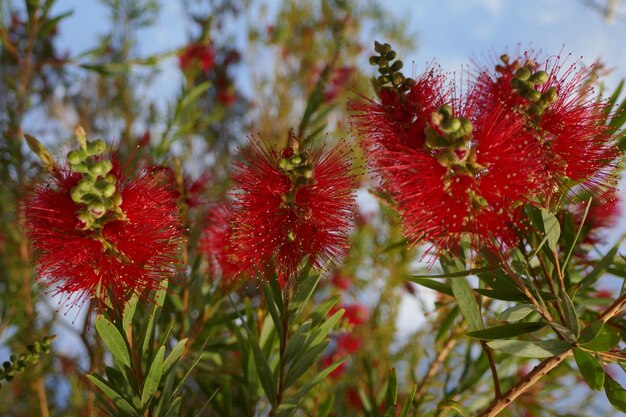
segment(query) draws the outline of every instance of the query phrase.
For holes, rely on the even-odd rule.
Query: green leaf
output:
[[[469,332],[468,331],[467,336],[478,339],[487,340],[503,339],[510,338],[534,332],[546,326],[546,323],[538,322],[525,322],[523,323],[515,323]]]
[[[98,333],[109,351],[117,361],[129,368],[131,367],[130,354],[126,343],[123,336],[115,326],[110,322],[103,315],[99,315],[95,321],[95,326]]]
[[[604,371],[600,362],[593,356],[588,353],[577,348],[573,349],[573,351],[575,360],[580,371],[587,384],[594,390],[601,390],[604,383]]]
[[[587,204],[585,210],[576,234],[568,250],[567,255],[565,259],[562,264],[561,270],[565,270],[571,258],[573,252],[579,239],[587,218],[592,203],[592,199],[591,197],[587,200]]]
[[[570,343],[560,340],[529,341],[513,340],[496,340],[487,343],[488,346],[497,351],[521,357],[540,358],[546,358],[558,355],[566,351],[571,347]]]
[[[334,396],[335,395],[331,394],[319,405],[318,410],[316,417],[328,417],[333,407],[334,401]]]
[[[555,215],[546,210],[547,209],[542,208],[541,211],[543,223],[543,227],[546,234],[548,247],[554,251],[556,248],[561,233],[560,226],[559,222]]]
[[[182,400],[182,396],[179,396],[174,399],[169,407],[166,412],[165,417],[177,417],[179,416],[179,412]]]
[[[256,366],[256,370],[260,380],[263,389],[273,409],[277,406],[276,389],[276,383],[274,375],[256,340],[251,336],[249,340],[253,355],[254,362]]]
[[[600,332],[604,326],[604,322],[600,320],[593,322],[586,327],[581,333],[581,335],[579,339],[579,343],[584,343],[589,342],[595,338]]]
[[[615,331],[609,326],[602,326],[596,335],[596,336],[589,340],[587,334],[583,342],[582,336],[579,345],[587,350],[598,351],[608,351],[618,344],[620,342],[621,338],[620,334]]]
[[[455,401],[451,400],[445,400],[439,403],[437,408],[442,411],[453,410],[460,414],[463,417],[468,417],[469,415],[468,411],[459,403]]]
[[[138,301],[138,296],[132,296],[125,305],[124,309],[122,322],[124,326],[122,326],[125,331],[131,326],[132,322],[136,309]]]
[[[612,109],[614,108],[616,102],[619,97],[624,86],[624,80],[622,79],[618,85],[608,101],[606,106],[604,110],[604,115],[608,118]]]
[[[466,277],[470,275],[475,275],[488,272],[492,272],[495,270],[492,268],[483,267],[485,268],[477,268],[461,271],[452,272],[441,274],[419,275],[412,275],[411,279],[412,278],[431,278],[429,279],[438,278],[447,278],[462,277]]]
[[[343,309],[344,308],[340,309],[323,323],[320,327],[312,332],[314,336],[311,345],[316,345],[322,342],[327,336],[331,330],[333,330],[336,325],[344,314],[345,310]]]
[[[560,297],[563,304],[565,317],[567,326],[571,331],[577,340],[580,335],[580,327],[578,318],[576,312],[575,308],[572,301],[566,291],[560,290]]]
[[[122,412],[124,416],[135,417],[139,417],[138,413],[132,405],[118,392],[113,388],[108,385],[107,382],[97,375],[93,374],[86,374],[87,378],[95,385],[114,403],[118,410]]]
[[[603,258],[598,262],[594,268],[580,283],[583,287],[587,287],[591,285],[597,281],[605,270],[606,269],[611,266],[619,248],[619,243],[609,250]]]
[[[466,319],[472,330],[477,330],[482,329],[483,325],[479,306],[477,302],[472,289],[466,279],[452,279],[450,282],[451,289],[456,299],[462,314]]]
[[[443,283],[439,281],[433,279],[421,278],[409,278],[409,280],[415,283],[450,296],[454,296],[451,289],[450,286]]]
[[[180,340],[172,350],[165,360],[163,366],[163,374],[166,374],[175,363],[179,360],[182,355],[184,351],[185,346],[188,339],[186,338],[181,340]]]
[[[623,412],[626,412],[626,391],[618,382],[613,379],[610,375],[606,374],[605,377],[604,384],[605,392],[610,403],[617,409]]]
[[[385,402],[386,407],[391,407],[396,405],[397,401],[397,395],[398,383],[397,376],[395,368],[391,368],[389,372],[387,383],[386,400],[386,404]],[[393,416],[395,417],[395,411]]]
[[[408,397],[407,398],[405,404],[402,409],[398,417],[407,417],[414,399],[417,389],[417,385],[414,385],[412,390]]]
[[[163,363],[165,352],[165,346],[161,346],[157,352],[153,360],[146,378],[142,392],[141,399],[141,406],[143,410],[149,403],[156,392],[160,383],[163,371]]]
[[[325,350],[329,342],[324,342],[313,346],[307,351],[301,354],[287,370],[284,384],[285,388],[289,387],[297,381],[305,372],[309,370]]]
[[[530,314],[536,311],[532,305],[528,304],[520,304],[513,307],[507,309],[503,311],[499,314],[499,320],[504,321],[513,322],[518,321],[524,318]]]
[[[267,282],[263,281],[261,284],[261,287],[264,293],[265,297],[265,304],[274,324],[274,327],[277,331],[279,338],[282,338],[283,330],[283,326],[278,309],[277,305],[274,300],[272,291]]]

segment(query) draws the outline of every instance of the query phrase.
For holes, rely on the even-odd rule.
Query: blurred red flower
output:
[[[188,45],[179,57],[179,65],[182,71],[188,71],[198,67],[201,71],[206,73],[212,69],[215,61],[215,52],[211,46],[199,43],[197,43]]]

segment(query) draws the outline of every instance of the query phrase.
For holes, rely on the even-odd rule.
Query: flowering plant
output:
[[[614,235],[622,212],[619,185],[626,145],[626,102],[622,96],[623,81],[610,96],[601,80],[602,64],[586,66],[570,57],[521,49],[485,63],[473,62],[458,81],[433,63],[410,78],[392,44],[375,42],[369,66],[362,65],[364,32],[392,18],[365,11],[350,1],[281,2],[274,20],[250,27],[246,48],[235,42],[226,22],[237,21],[248,2],[211,2],[211,18],[197,3],[183,2],[194,34],[186,44],[151,56],[138,54],[136,29],[153,25],[159,13],[156,0],[108,2],[112,26],[99,47],[84,54],[59,55],[55,35],[69,14],[55,15],[54,0],[0,8],[0,91],[9,92],[0,98],[0,264],[0,415],[18,416],[335,416],[389,417],[607,415],[626,410],[624,376],[626,260]],[[146,92],[164,88],[157,73],[175,71],[180,89],[163,105]],[[405,46],[409,39],[397,33],[389,38]],[[240,82],[246,71],[255,73],[250,85]]]

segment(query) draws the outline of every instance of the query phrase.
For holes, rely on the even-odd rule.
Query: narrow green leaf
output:
[[[123,324],[123,330],[127,331],[131,325],[136,309],[138,301],[138,296],[132,296],[125,305],[124,309],[122,322]]]
[[[582,331],[580,336],[579,343],[584,343],[589,342],[595,338],[600,332],[604,326],[604,321],[594,321],[589,325]]]
[[[280,338],[282,338],[283,330],[283,326],[278,309],[277,305],[274,300],[272,291],[267,282],[263,281],[261,284],[261,287],[264,293],[265,297],[265,305],[270,314],[276,330]]]
[[[619,243],[618,243],[606,253],[606,255],[598,262],[594,268],[580,283],[583,287],[587,287],[591,285],[597,281],[605,270],[610,267],[618,251],[619,247]]]
[[[99,315],[95,321],[95,327],[99,335],[107,348],[118,362],[129,368],[131,367],[130,355],[128,348],[123,336],[115,326],[110,322],[103,315]]]
[[[483,325],[479,306],[477,302],[472,289],[466,279],[454,279],[450,280],[450,286],[459,306],[461,312],[467,321],[473,331],[481,329]]]
[[[460,414],[463,417],[469,417],[469,414],[467,410],[459,403],[455,401],[451,400],[444,400],[438,404],[438,409],[442,411],[453,410]]]
[[[396,412],[397,412],[395,404],[390,406],[388,406],[384,415],[382,416],[385,417],[396,417]]]
[[[572,301],[566,291],[560,290],[560,297],[562,301],[567,327],[571,330],[576,340],[580,335],[580,327],[578,318],[576,312],[575,308]]]
[[[312,331],[313,337],[314,335],[311,345],[316,345],[325,340],[331,330],[333,330],[336,325],[344,314],[345,310],[342,308],[337,311],[320,326],[315,330]]]
[[[546,234],[548,247],[552,250],[555,250],[561,233],[559,221],[554,214],[542,208],[541,211],[543,223],[543,227]]]
[[[626,391],[618,382],[613,379],[610,375],[606,374],[605,377],[604,384],[605,392],[610,403],[617,409],[622,412],[626,412]]]
[[[87,378],[95,385],[113,402],[120,412],[122,412],[124,416],[135,417],[139,417],[138,413],[132,405],[118,392],[113,388],[108,385],[107,382],[97,375],[93,374],[86,374]]]
[[[402,409],[398,417],[407,417],[414,399],[417,389],[417,385],[414,385],[411,392],[407,398],[405,404]]]
[[[602,326],[602,327],[594,338],[588,341],[583,342],[582,339],[579,343],[580,346],[588,350],[604,352],[602,351],[608,351],[617,345],[621,341],[621,337],[619,333],[618,333],[609,326]]]
[[[483,268],[477,268],[461,271],[452,272],[441,274],[419,275],[412,275],[412,278],[428,278],[432,279],[439,278],[445,278],[466,277],[471,275],[475,275],[488,272],[493,272],[495,268],[489,268],[485,267]]]
[[[386,400],[386,404],[385,402],[386,407],[391,407],[396,405],[397,401],[397,397],[398,391],[397,393],[398,385],[397,374],[395,368],[391,368],[389,372],[387,383]],[[393,416],[395,417],[395,411]]]
[[[443,283],[439,281],[433,279],[421,278],[409,278],[409,280],[415,283],[450,296],[454,296],[451,289],[450,286]]]
[[[488,346],[497,351],[521,357],[540,358],[545,358],[555,356],[566,351],[571,347],[570,343],[560,340],[529,341],[513,340],[496,340],[487,343]]]
[[[187,338],[180,340],[172,350],[165,360],[163,366],[163,374],[166,374],[171,368],[181,357],[184,351],[186,343],[188,339]]]
[[[160,383],[163,370],[163,363],[165,352],[165,346],[161,346],[157,352],[153,360],[146,378],[142,392],[141,399],[141,406],[143,410],[149,403],[156,392]]]
[[[174,399],[169,407],[166,412],[165,417],[177,417],[179,416],[179,412],[182,401],[182,396],[179,396]]]
[[[518,321],[524,318],[530,314],[536,311],[532,305],[528,304],[520,304],[513,307],[507,309],[503,311],[499,314],[499,320],[504,321],[513,322]]]
[[[573,241],[568,250],[567,256],[563,262],[562,266],[562,270],[566,270],[566,268],[571,258],[572,254],[580,236],[588,215],[592,202],[592,198],[590,197],[587,202],[587,204],[581,221],[576,234]]]
[[[319,405],[318,410],[316,417],[328,417],[333,407],[334,401],[334,396],[335,395],[331,394]]]
[[[506,339],[534,332],[546,326],[546,323],[538,322],[526,322],[522,323],[515,323],[493,327],[481,330],[473,331],[467,333],[467,336],[478,339],[487,340]]]
[[[573,350],[575,360],[580,371],[587,384],[594,390],[601,390],[604,384],[604,370],[600,362],[593,356],[588,353],[577,348]]]
[[[274,375],[256,340],[251,335],[249,339],[249,343],[251,347],[254,361],[261,385],[266,395],[266,396],[273,408],[277,407],[276,388],[276,383]]]
[[[293,384],[307,371],[312,367],[324,351],[328,345],[328,342],[324,342],[313,346],[307,351],[302,353],[287,370],[285,380],[285,387],[289,387]]]

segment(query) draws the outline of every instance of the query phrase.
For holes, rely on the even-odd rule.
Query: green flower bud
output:
[[[520,67],[515,73],[515,77],[523,81],[528,81],[531,76],[532,75],[530,69],[526,67]]]
[[[103,184],[101,188],[102,190],[102,195],[106,198],[110,198],[116,191],[116,187],[115,185],[111,183],[106,182],[104,183],[100,183]]]
[[[114,194],[112,197],[111,201],[112,201],[114,205],[118,207],[121,206],[122,202],[122,198],[120,194]]]
[[[393,74],[392,79],[392,83],[394,86],[398,86],[402,84],[403,84],[404,80],[405,80],[403,74],[397,72]]]
[[[102,160],[94,164],[91,170],[91,174],[98,176],[102,176],[106,174],[111,171],[112,167],[112,165],[111,161],[107,160]]]
[[[381,54],[386,54],[392,51],[392,48],[390,44],[386,43],[382,45],[381,50]]]
[[[533,83],[534,84],[542,84],[548,81],[549,77],[548,73],[544,71],[538,71],[530,77],[529,82]]]
[[[390,61],[391,61],[396,58],[396,54],[397,55],[395,51],[392,50],[385,54],[385,58]]]
[[[71,165],[71,171],[72,171],[76,173],[81,173],[85,174],[89,172],[89,170],[86,164],[82,162],[77,164]]]
[[[88,205],[88,207],[89,213],[96,218],[100,218],[106,214],[106,208],[104,204],[100,202],[95,202]]]
[[[301,164],[302,163],[302,159],[299,155],[294,155],[291,159],[290,161],[293,165],[297,166]]]
[[[289,241],[294,242],[296,239],[296,237],[293,231],[294,230],[289,230],[287,234],[287,238]]]
[[[374,44],[374,48],[376,52],[380,53],[382,50],[382,44],[381,44],[377,41],[375,41]]]
[[[82,151],[74,150],[70,151],[67,155],[67,159],[70,164],[75,165],[80,163],[84,160],[84,156]]]
[[[83,201],[83,193],[78,187],[74,187],[70,193],[71,198],[72,196],[72,201],[78,204],[82,203]]]
[[[106,149],[106,144],[103,140],[99,139],[92,142],[88,143],[88,152],[92,155],[98,155],[103,153]]]
[[[390,80],[390,78],[389,77],[385,75],[382,75],[378,77],[377,80],[380,85],[384,85],[388,83]]]
[[[376,56],[370,56],[369,61],[370,64],[375,66],[378,65],[379,61],[380,61],[380,57]]]
[[[392,64],[390,69],[391,69],[392,72],[396,72],[403,68],[403,63],[401,60],[397,60]]]

